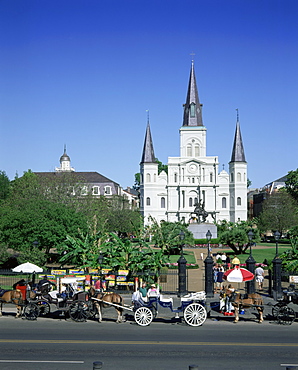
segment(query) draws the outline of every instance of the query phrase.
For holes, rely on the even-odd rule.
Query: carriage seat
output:
[[[57,301],[55,302],[59,303],[63,301],[65,300],[63,298],[59,296],[59,292],[56,290],[54,291],[52,291],[48,293],[53,301]]]
[[[199,291],[201,292],[190,293],[180,298],[181,300],[181,302],[187,302],[195,300],[204,301],[206,299],[206,295],[205,291]]]
[[[173,298],[169,298],[165,297],[162,295],[160,295],[159,300],[160,302],[169,303],[173,303]]]

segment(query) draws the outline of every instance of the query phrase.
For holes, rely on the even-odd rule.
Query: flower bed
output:
[[[166,266],[170,269],[178,269],[178,264],[177,262],[175,263],[166,263]],[[196,269],[198,268],[198,264],[186,263],[186,267],[189,269]]]

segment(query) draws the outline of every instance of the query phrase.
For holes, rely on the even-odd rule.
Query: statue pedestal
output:
[[[206,233],[207,233],[209,229],[212,235],[212,239],[215,238],[217,238],[217,226],[212,223],[192,223],[194,224],[189,224],[188,229],[191,233],[192,232],[194,238],[197,239],[206,239]]]

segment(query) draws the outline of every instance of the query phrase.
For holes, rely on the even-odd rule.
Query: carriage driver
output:
[[[38,290],[43,294],[48,294],[51,289],[51,285],[54,286],[55,286],[55,284],[48,280],[47,275],[45,275],[43,279],[39,281],[38,286]]]

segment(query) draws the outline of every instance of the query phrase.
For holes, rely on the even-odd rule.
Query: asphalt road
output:
[[[298,364],[298,323],[294,322],[291,326],[278,325],[267,320],[262,325],[244,318],[237,324],[233,324],[233,318],[222,318],[222,320],[208,319],[202,327],[190,327],[185,324],[177,324],[170,320],[160,319],[154,322],[148,327],[140,327],[131,320],[120,324],[115,323],[116,316],[113,311],[108,310],[108,315],[104,314],[105,320],[100,324],[94,321],[90,321],[83,323],[77,323],[70,320],[61,320],[57,318],[40,318],[36,321],[28,321],[14,318],[13,314],[7,314],[0,319],[0,369],[62,370],[92,370],[94,361],[103,361],[103,369],[117,370],[123,369],[128,370],[188,370],[190,365],[197,365],[199,369],[282,369],[281,364]]]

